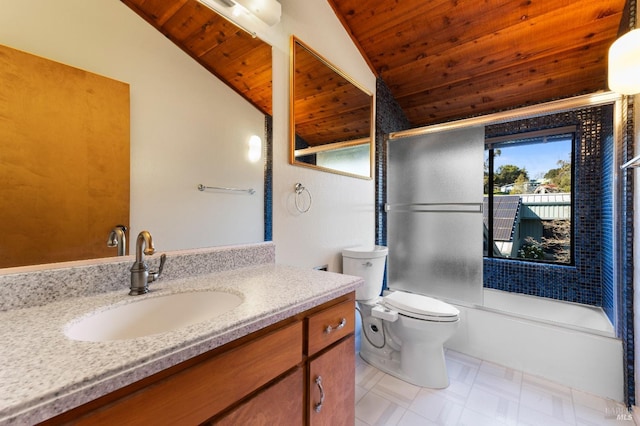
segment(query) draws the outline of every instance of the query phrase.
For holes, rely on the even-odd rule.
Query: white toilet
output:
[[[360,348],[360,356],[370,364],[392,375],[410,383],[423,387],[436,388],[446,388],[449,383],[444,357],[443,344],[456,332],[459,322],[459,311],[453,306],[442,301],[422,295],[400,291],[393,291],[393,282],[383,298],[379,296],[382,289],[385,265],[388,248],[380,246],[373,247],[358,247],[343,250],[343,273],[363,277],[365,282],[364,286],[356,290],[357,309],[361,312],[362,326]]]

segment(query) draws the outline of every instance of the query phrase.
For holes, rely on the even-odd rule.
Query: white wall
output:
[[[328,264],[331,271],[342,271],[341,249],[345,247],[364,244],[373,244],[375,231],[374,181],[354,178],[288,165],[289,65],[289,53],[288,38],[292,33],[371,92],[375,94],[375,78],[328,4],[325,0],[281,0],[283,15],[279,31],[287,36],[286,44],[281,42],[274,46],[273,86],[274,90],[274,217],[273,230],[277,262],[307,267],[312,267]],[[310,192],[313,198],[311,209],[302,215],[294,207],[294,184],[301,182]]]
[[[254,134],[264,136],[264,116],[256,109],[184,53],[160,33],[117,0],[0,0],[0,44],[8,46],[128,83],[131,95],[131,233],[134,237],[141,229],[148,229],[153,235],[156,248],[161,251],[177,249],[263,241],[263,163],[253,164],[246,160],[248,138]],[[257,192],[252,196],[197,191],[198,182],[208,185],[255,188]]]

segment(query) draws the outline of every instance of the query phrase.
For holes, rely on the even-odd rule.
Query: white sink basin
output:
[[[174,330],[178,328],[208,320],[230,311],[240,305],[243,300],[240,296],[220,291],[200,291],[194,292],[175,293],[156,297],[147,297],[100,311],[70,322],[65,331],[66,336],[74,340],[97,342],[130,339]]]

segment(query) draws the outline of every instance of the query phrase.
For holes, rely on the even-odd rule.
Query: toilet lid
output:
[[[441,321],[446,319],[453,320],[457,319],[459,314],[459,310],[453,306],[449,304],[433,298],[417,294],[400,291],[394,291],[384,297],[385,303],[399,311],[404,311],[410,315],[415,314],[421,316],[436,318],[440,319]]]

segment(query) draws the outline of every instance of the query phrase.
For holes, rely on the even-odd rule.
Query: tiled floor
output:
[[[519,425],[552,426],[557,425],[596,426],[615,425],[620,426],[635,425],[629,413],[623,405],[591,395],[527,374],[448,350],[446,355],[450,381],[450,386],[443,390],[434,390],[411,385],[370,366],[356,355],[356,426],[371,425],[395,425],[410,426],[453,425],[484,426]]]

